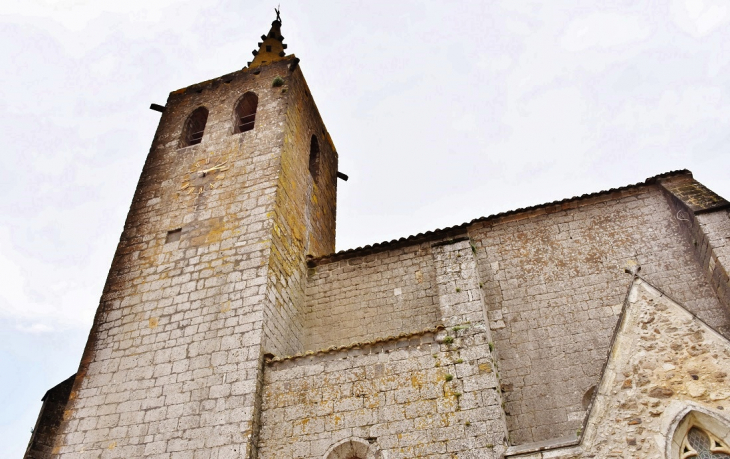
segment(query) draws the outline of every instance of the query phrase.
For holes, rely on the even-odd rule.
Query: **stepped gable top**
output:
[[[272,26],[267,34],[261,36],[261,41],[257,43],[258,49],[252,51],[254,58],[251,62],[247,62],[247,66],[242,69],[208,80],[197,83],[172,91],[171,94],[175,95],[194,91],[199,92],[210,87],[214,88],[223,82],[229,83],[240,74],[245,74],[251,71],[256,75],[261,71],[255,69],[260,66],[282,61],[290,61],[289,70],[294,71],[297,67],[299,60],[295,55],[286,53],[287,44],[283,43],[284,38],[281,33],[281,20],[279,16],[279,12],[277,9],[277,19],[272,22]]]
[[[260,36],[262,41],[258,43],[258,50],[251,51],[254,56],[254,60],[248,63],[248,68],[254,68],[262,65],[280,60],[286,56],[286,51],[287,45],[283,43],[284,39],[281,33],[281,27],[282,23],[279,10],[275,9],[277,16],[272,24],[268,34]]]
[[[502,218],[552,207],[559,206],[558,211],[567,208],[565,204],[575,203],[597,197],[623,191],[635,189],[654,184],[659,180],[673,177],[684,176],[692,178],[692,172],[686,169],[659,174],[648,178],[643,182],[582,195],[542,204],[499,213],[479,218],[457,225],[416,234],[410,236],[356,248],[341,251],[315,258],[309,258],[307,262],[309,267],[314,267],[321,264],[325,264],[347,258],[365,255],[415,243],[461,236],[465,235],[469,226],[476,223],[492,221]]]

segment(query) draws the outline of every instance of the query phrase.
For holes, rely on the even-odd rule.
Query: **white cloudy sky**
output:
[[[730,0],[596,1],[305,1],[282,0],[283,32],[290,51],[296,54],[340,155],[340,169],[352,178],[339,187],[338,249],[344,249],[461,223],[476,217],[632,183],[669,170],[686,168],[711,189],[730,198]],[[151,102],[164,104],[169,91],[242,68],[273,18],[273,4],[236,0],[208,1],[138,0],[4,0],[0,5],[0,116],[4,172],[0,213],[0,457],[21,457],[45,390],[75,372],[101,290],[159,114],[147,109]]]

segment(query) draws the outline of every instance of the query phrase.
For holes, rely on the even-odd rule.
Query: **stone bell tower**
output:
[[[171,92],[165,107],[155,106],[163,113],[136,190],[64,415],[46,449],[30,447],[26,457],[151,457],[228,458],[255,457],[262,382],[262,362],[264,354],[289,355],[303,351],[303,298],[307,256],[319,256],[334,252],[338,155],[316,107],[295,56],[286,54],[279,16],[262,38],[252,60],[245,69]]]

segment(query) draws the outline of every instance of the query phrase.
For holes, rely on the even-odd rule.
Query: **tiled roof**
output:
[[[360,256],[405,245],[437,239],[442,239],[462,235],[466,232],[469,226],[477,223],[497,220],[506,217],[552,207],[566,208],[566,204],[575,203],[597,197],[634,189],[654,184],[657,180],[682,175],[692,177],[691,171],[684,169],[664,173],[650,177],[643,182],[583,195],[528,207],[512,210],[474,219],[468,222],[442,229],[438,228],[434,230],[410,236],[347,250],[339,251],[335,253],[316,258],[310,258],[308,262],[309,266],[313,266],[355,256]]]

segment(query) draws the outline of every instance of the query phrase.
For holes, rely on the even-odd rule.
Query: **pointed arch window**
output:
[[[256,94],[252,92],[247,92],[241,98],[235,108],[235,114],[236,118],[235,123],[234,133],[239,133],[249,131],[254,129],[257,108],[258,102],[258,98]]]
[[[312,135],[310,144],[309,165],[309,171],[315,182],[318,181],[320,165],[320,150],[318,140],[316,135]]]
[[[722,413],[711,410],[705,407],[690,403],[674,415],[668,430],[665,459],[730,459],[730,419]]]
[[[688,459],[692,458],[703,459],[730,459],[730,449],[726,444],[711,433],[697,426],[693,426],[688,431],[682,443],[680,454],[680,459]]]
[[[208,117],[208,110],[204,107],[199,107],[191,113],[186,122],[183,132],[182,144],[185,146],[195,145],[201,143]]]

